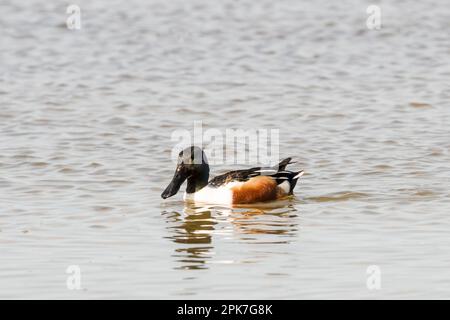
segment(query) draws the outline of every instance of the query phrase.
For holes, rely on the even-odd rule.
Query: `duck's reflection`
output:
[[[163,211],[162,215],[166,217],[169,233],[168,238],[177,244],[174,255],[178,263],[177,269],[207,269],[210,263],[219,262],[213,259],[215,255],[213,241],[230,240],[226,243],[232,244],[238,242],[274,244],[289,243],[298,231],[297,211],[292,203],[288,201],[256,207],[244,207],[226,208],[214,206],[201,206],[189,204],[185,204],[182,212],[172,211]],[[238,261],[239,259],[228,259],[227,263]],[[243,254],[238,249],[237,256]]]
[[[210,258],[213,249],[212,242],[212,233],[214,230],[214,225],[218,223],[212,220],[212,214],[210,210],[196,210],[192,208],[185,207],[182,213],[174,212],[164,212],[170,225],[168,228],[171,232],[170,238],[176,243],[181,245],[175,251],[174,255],[181,264],[181,269],[201,269],[206,267],[206,260]]]

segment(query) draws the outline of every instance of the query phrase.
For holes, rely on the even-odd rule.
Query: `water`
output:
[[[148,1],[76,1],[82,11],[82,30],[72,31],[65,27],[67,1],[24,1],[3,0],[0,4],[1,13],[0,142],[0,298],[171,298],[175,299],[222,298],[450,298],[450,194],[449,189],[450,111],[450,8],[446,0],[381,2],[382,30],[368,30],[366,25],[368,1],[353,1],[300,3],[296,1]],[[247,208],[196,207],[184,205],[180,195],[162,202],[160,195],[173,174],[171,133],[178,129],[191,129],[197,119],[207,128],[253,128],[280,129],[280,154],[297,158],[296,167],[307,171],[297,187],[296,198],[269,207]],[[68,266],[79,266],[81,273],[81,290],[69,290],[66,285]],[[381,290],[368,290],[366,269],[375,264],[381,271]],[[231,168],[223,164],[211,168],[213,175]]]

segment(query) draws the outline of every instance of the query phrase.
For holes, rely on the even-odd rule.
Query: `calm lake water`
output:
[[[381,7],[382,29],[370,31],[366,26],[368,1],[220,1],[75,1],[81,8],[82,30],[68,30],[65,24],[67,1],[15,1],[0,1],[0,262],[0,298],[150,298],[197,299],[252,298],[295,299],[306,298],[450,298],[450,7],[447,0],[376,2]],[[205,128],[259,128],[280,130],[280,157],[293,156],[297,162],[294,167],[307,171],[297,186],[295,198],[269,207],[237,208],[186,206],[179,195],[164,201],[159,196],[173,175],[171,133],[177,129],[192,130],[194,121],[202,121]],[[79,266],[81,273],[81,290],[67,289],[68,266]],[[368,266],[379,266],[381,283],[380,290],[367,289]],[[225,164],[211,167],[212,176],[231,168]]]

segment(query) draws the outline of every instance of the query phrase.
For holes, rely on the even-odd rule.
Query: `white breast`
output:
[[[203,203],[216,204],[232,204],[232,192],[231,188],[237,185],[242,184],[242,182],[231,182],[224,186],[216,187],[207,186],[198,191],[194,193],[186,193],[185,191],[184,198],[185,201],[190,201]]]

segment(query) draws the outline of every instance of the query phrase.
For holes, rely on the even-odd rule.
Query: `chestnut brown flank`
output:
[[[232,188],[233,200],[233,204],[242,204],[274,200],[281,196],[280,192],[278,191],[277,184],[275,180],[269,177],[265,176],[258,176],[253,178],[239,186],[234,187]]]

